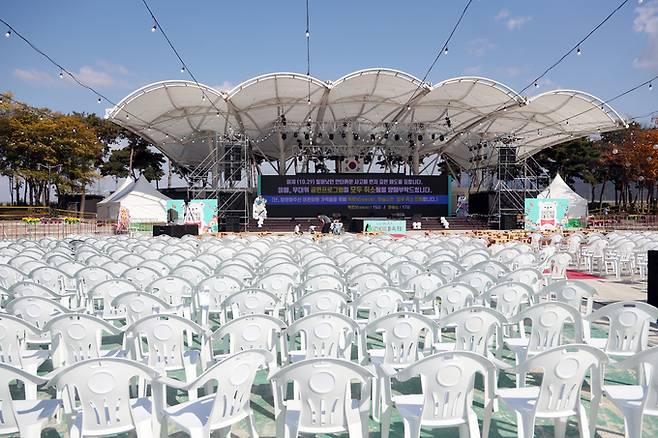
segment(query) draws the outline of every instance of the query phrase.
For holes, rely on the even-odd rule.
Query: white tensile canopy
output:
[[[568,219],[583,219],[587,217],[588,213],[588,201],[569,187],[558,173],[548,187],[536,197],[541,198],[566,199],[569,201],[568,211],[566,215]]]
[[[100,220],[117,220],[121,206],[126,208],[130,216],[130,221],[136,223],[153,223],[166,222],[166,202],[171,199],[156,190],[143,175],[136,181],[129,177],[122,183],[116,191],[101,201],[97,205],[97,218]]]
[[[479,77],[458,77],[431,85],[403,72],[380,67],[351,73],[335,81],[323,81],[303,74],[289,73],[273,73],[250,79],[225,93],[195,82],[172,80],[151,84],[137,90],[106,111],[107,118],[145,138],[178,164],[184,166],[196,166],[209,155],[213,136],[241,133],[252,140],[253,151],[270,159],[285,160],[297,153],[299,142],[320,146],[331,145],[386,147],[410,147],[409,138],[413,138],[421,156],[438,153],[448,156],[464,170],[495,163],[496,158],[485,142],[510,136],[519,147],[518,156],[522,158],[569,139],[619,129],[626,124],[622,117],[603,101],[583,92],[571,90],[554,90],[527,99],[496,80]],[[327,133],[337,134],[329,140]]]

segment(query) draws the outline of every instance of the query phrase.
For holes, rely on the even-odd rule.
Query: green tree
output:
[[[162,167],[165,161],[164,156],[158,152],[154,151],[146,141],[140,137],[131,133],[124,132],[123,135],[125,140],[128,144],[122,148],[112,150],[107,159],[100,167],[101,174],[105,176],[113,176],[119,178],[130,176],[136,179],[143,175],[150,181],[156,180],[156,184],[164,175]]]

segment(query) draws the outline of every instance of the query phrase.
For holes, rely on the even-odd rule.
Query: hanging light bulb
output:
[[[216,113],[217,118],[218,117],[220,117],[220,113],[218,110]]]
[[[63,76],[63,71],[60,70],[59,77],[61,79],[63,79],[64,75]]]
[[[151,29],[151,32],[156,32],[157,30],[157,25],[154,23]]]
[[[202,101],[205,101],[206,99],[205,94],[202,94]]]
[[[652,90],[653,87],[651,81],[648,86],[649,90]]]
[[[540,87],[539,86],[538,82],[534,82],[534,87],[536,88]]]
[[[180,70],[182,74],[183,73],[184,73],[186,69],[185,70],[185,66],[182,66]]]
[[[617,150],[619,149],[615,148],[612,150],[613,155],[617,155],[619,151]]]
[[[101,103],[101,99],[102,98],[98,97],[97,102],[100,103]]]
[[[446,54],[447,56],[449,49],[448,51],[448,46],[446,45],[444,49],[444,54]]]
[[[579,57],[582,53],[581,50],[581,49],[579,46],[577,49],[577,52],[576,52]]]
[[[310,33],[308,29],[305,31],[305,37],[308,38],[310,37]]]
[[[311,105],[311,100],[309,97],[307,100],[307,105],[311,106],[309,105]]]
[[[8,38],[11,36],[11,30],[7,30],[5,34],[5,37]]]

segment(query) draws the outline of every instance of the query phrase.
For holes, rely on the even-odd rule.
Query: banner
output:
[[[407,216],[418,214],[426,216],[449,216],[449,177],[445,175],[434,176],[422,175],[380,174],[362,173],[364,174],[303,174],[282,176],[276,175],[262,175],[259,179],[259,191],[267,200],[268,217],[311,217],[321,213],[329,215],[337,213],[352,217],[385,217],[393,213],[403,213]]]
[[[569,199],[557,198],[525,198],[525,230],[535,231],[540,230],[554,230],[573,227],[574,224],[567,218],[567,214],[569,203]]]
[[[197,199],[189,202],[185,214],[185,224],[197,224],[199,230],[199,234],[214,233],[218,233],[217,203],[217,199]]]
[[[390,234],[406,234],[406,220],[378,220],[364,219],[363,224],[363,232],[374,232]]]

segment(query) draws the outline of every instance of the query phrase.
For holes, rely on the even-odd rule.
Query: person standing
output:
[[[318,216],[317,217],[321,224],[321,232],[324,234],[328,233],[330,230],[331,223],[332,221],[330,217],[324,214],[318,214]]]

